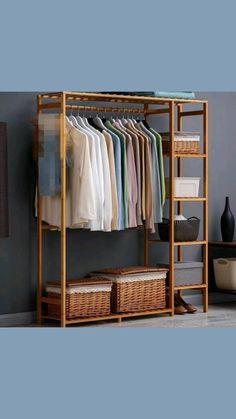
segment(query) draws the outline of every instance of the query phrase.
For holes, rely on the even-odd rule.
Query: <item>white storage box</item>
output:
[[[175,177],[174,182],[174,196],[177,197],[198,197],[199,195],[199,190],[200,178],[198,177]],[[166,190],[167,197],[169,197],[169,178],[165,178]]]
[[[236,258],[219,258],[213,260],[214,268],[215,280],[217,288],[221,289],[230,290],[236,290]]]

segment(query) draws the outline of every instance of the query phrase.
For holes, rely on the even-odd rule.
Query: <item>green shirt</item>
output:
[[[123,190],[123,194],[124,202],[123,200],[124,208],[124,222],[125,228],[129,228],[128,217],[128,180],[127,167],[126,146],[126,139],[124,134],[114,127],[110,121],[106,121],[104,125],[118,136],[120,140],[121,148],[121,155],[122,175]]]

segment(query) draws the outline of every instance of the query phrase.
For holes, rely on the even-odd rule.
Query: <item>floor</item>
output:
[[[231,303],[209,305],[209,313],[203,313],[200,306],[198,312],[194,314],[177,315],[173,317],[167,316],[160,316],[127,320],[123,320],[122,323],[114,322],[103,322],[90,324],[86,324],[86,326],[99,327],[147,327],[154,328],[158,327],[162,328],[167,327],[167,328],[178,327],[182,328],[203,327],[236,327],[236,302]],[[55,323],[47,324],[47,326],[57,326],[56,322]],[[85,325],[81,326],[85,328]],[[78,327],[77,325],[72,327]]]

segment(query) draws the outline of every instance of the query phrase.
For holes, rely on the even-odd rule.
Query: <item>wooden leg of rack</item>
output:
[[[205,288],[203,290],[203,312],[206,312],[204,313],[208,312],[208,290],[209,289]]]
[[[174,237],[174,211],[175,207],[174,198],[174,178],[175,174],[174,155],[174,135],[175,117],[175,113],[174,102],[171,102],[169,106],[170,107],[169,120],[169,126],[170,146],[169,169],[169,173],[170,185],[169,190],[170,188],[169,195],[170,195],[169,202],[169,218],[170,222],[169,231],[169,301],[169,305],[171,310],[171,314],[173,317],[174,313],[174,264],[175,260]]]
[[[119,317],[118,319],[118,323],[122,323],[122,317]]]
[[[66,149],[65,126],[65,97],[63,93],[60,120],[60,147],[61,169],[61,233],[61,244],[60,248],[61,254],[60,263],[61,261],[61,320],[61,327],[66,327]]]
[[[144,266],[148,266],[149,262],[149,242],[148,244],[149,237],[149,233],[147,229],[146,230],[146,226],[144,223]]]
[[[42,233],[41,212],[41,198],[38,192],[37,191],[38,206],[37,204],[38,210],[37,208],[38,224],[38,235],[37,240],[38,244],[37,255],[38,260],[37,261],[37,324],[40,325],[42,324],[42,305],[41,301],[42,289]]]
[[[41,301],[42,291],[42,253],[43,249],[42,236],[42,198],[40,195],[39,191],[39,187],[37,187],[37,324],[40,325],[42,324],[42,305]],[[41,100],[40,96],[37,96],[37,124],[39,118],[40,112],[40,108]],[[37,126],[37,134],[38,150],[40,145],[39,142],[39,133],[38,124]],[[38,172],[38,179],[39,177],[39,170]]]
[[[204,278],[204,282],[206,286],[203,291],[203,311],[206,312],[208,311],[208,103],[204,103],[203,110],[204,111],[203,116],[203,142],[204,146],[203,151],[206,155],[206,157],[204,160],[204,167],[203,172],[204,179],[203,190],[206,200],[204,203],[204,213],[203,217],[204,221],[203,226],[204,234],[204,238],[206,242],[203,248],[203,255],[204,267],[203,272]]]

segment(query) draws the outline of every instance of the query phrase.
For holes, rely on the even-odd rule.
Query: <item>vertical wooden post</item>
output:
[[[182,131],[182,119],[181,114],[183,106],[182,104],[178,104],[177,109],[177,129],[178,131]],[[182,159],[183,158],[179,157],[177,159],[177,176],[180,177],[181,177],[183,173],[182,163]],[[183,251],[182,246],[178,246],[178,261],[182,261],[183,259]],[[183,208],[183,204],[182,202],[178,202],[178,214],[182,214]]]
[[[175,114],[175,105],[172,100],[169,104],[170,111],[169,116],[169,126],[170,146],[169,169],[169,270],[169,298],[171,311],[171,315],[174,316],[174,258],[175,254],[174,247],[174,211],[175,207],[174,198],[174,187],[175,167],[174,144],[174,136]]]
[[[145,221],[144,224],[144,265],[147,266],[149,265],[149,232],[146,228]],[[146,121],[147,116],[148,104],[144,104],[144,115]]]
[[[60,272],[61,286],[61,327],[66,327],[66,149],[65,126],[66,102],[65,98],[65,94],[63,91],[61,99],[60,125],[60,151],[61,173],[61,228],[60,232],[61,238],[60,250],[61,254],[60,262],[61,266]]]
[[[42,293],[42,236],[42,198],[39,192],[39,186],[38,181],[37,183],[37,324],[41,325],[42,321],[42,305],[41,301]],[[37,160],[39,157],[38,153],[40,149],[39,136],[39,128],[38,124],[39,120],[39,116],[41,111],[40,106],[42,101],[41,99],[41,95],[37,95],[37,128],[36,126],[37,132]],[[39,177],[39,164],[38,166],[38,176],[37,182]]]
[[[206,201],[204,201],[204,222],[203,226],[204,232],[204,239],[207,243],[203,245],[203,257],[204,267],[203,271],[204,271],[203,277],[204,283],[207,286],[203,290],[203,311],[206,312],[208,311],[208,104],[207,102],[203,104],[203,151],[205,155],[204,162],[203,174],[204,178],[203,189],[204,196],[206,197]]]

